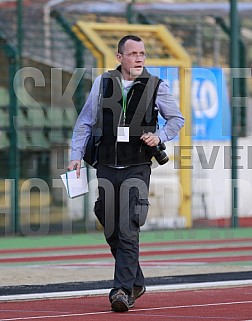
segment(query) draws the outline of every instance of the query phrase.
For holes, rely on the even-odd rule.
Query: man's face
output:
[[[122,72],[124,76],[126,75],[128,79],[133,79],[137,77],[142,73],[145,61],[145,48],[143,42],[140,42],[131,40],[127,40],[125,43],[123,52],[117,54],[117,58],[120,63],[122,67]]]

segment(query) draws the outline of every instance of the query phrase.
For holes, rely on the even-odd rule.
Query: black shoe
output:
[[[128,297],[122,289],[117,289],[119,290],[113,289],[109,297],[111,304],[112,311],[117,312],[124,312],[128,311],[129,307]],[[116,293],[113,293],[114,292]]]
[[[134,300],[135,300],[142,296],[146,291],[146,287],[144,286],[134,286],[133,289],[132,295]]]
[[[133,289],[132,294],[128,296],[128,300],[129,308],[133,308],[135,303],[135,300],[139,298],[141,296],[146,292],[146,287],[144,286],[134,286]]]
[[[133,308],[135,303],[135,298],[134,300],[133,294],[132,294],[128,296],[128,302],[129,308]]]

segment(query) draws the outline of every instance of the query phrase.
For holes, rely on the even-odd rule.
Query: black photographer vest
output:
[[[123,104],[121,76],[120,68],[108,72],[109,77],[105,80],[106,86],[103,90],[103,96],[101,105],[102,111],[99,115],[102,115],[102,135],[98,155],[98,164],[114,166],[126,166],[151,163],[151,157],[148,152],[149,148],[140,138],[143,133],[156,131],[158,113],[155,109],[155,99],[160,79],[149,74],[145,68],[140,76],[134,80],[133,84],[127,95],[126,103],[125,124],[123,118]],[[129,127],[129,142],[117,142],[117,128],[124,125]]]

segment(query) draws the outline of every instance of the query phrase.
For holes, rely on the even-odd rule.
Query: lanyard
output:
[[[125,96],[123,84],[121,84],[122,97],[122,101],[123,117],[123,124],[125,124],[126,117],[127,101],[127,93]]]

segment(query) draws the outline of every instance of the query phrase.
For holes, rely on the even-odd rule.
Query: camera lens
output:
[[[163,143],[160,144],[156,146],[150,148],[150,155],[154,157],[159,164],[159,165],[163,165],[169,161],[169,157],[167,155],[164,151],[166,148],[165,144]]]
[[[169,157],[167,155],[164,151],[161,151],[159,156],[157,157],[155,157],[159,164],[159,165],[163,165],[169,161]]]

